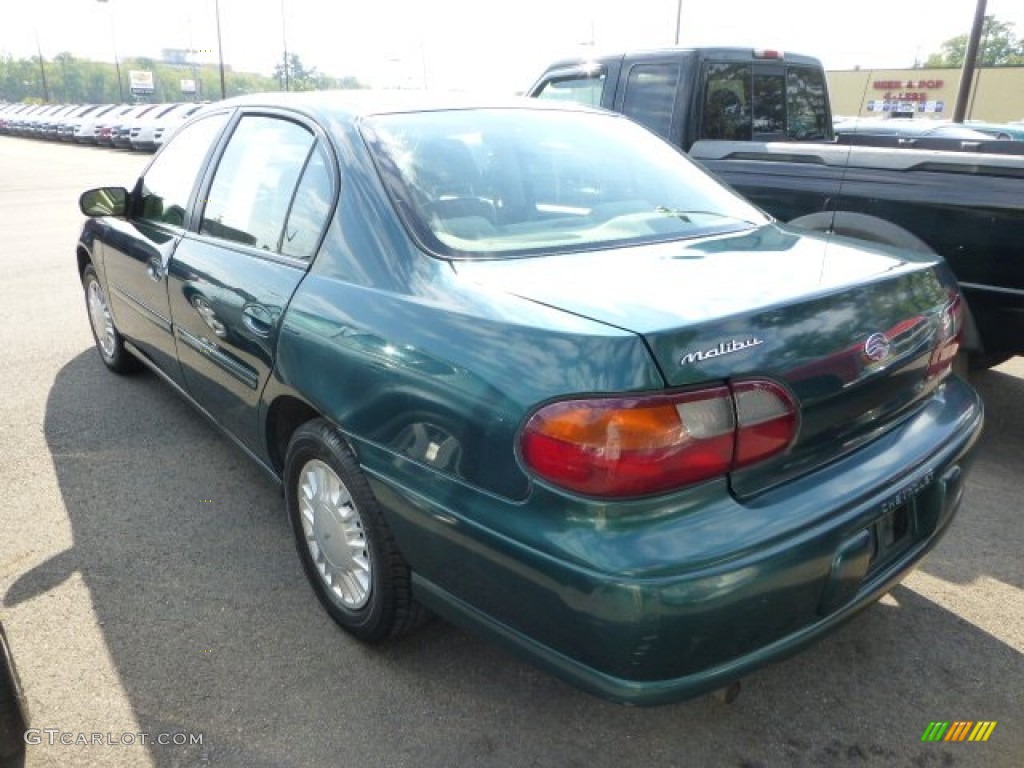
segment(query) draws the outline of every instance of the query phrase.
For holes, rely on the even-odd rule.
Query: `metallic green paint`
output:
[[[447,265],[420,254],[424,269],[433,271],[430,297],[386,293],[312,275],[303,282],[284,318],[278,357],[278,376],[289,388],[302,392],[309,402],[358,440],[378,444],[396,454],[422,461],[434,471],[504,496],[521,499],[527,492],[527,478],[515,461],[515,438],[521,422],[534,405],[567,392],[653,390],[665,385],[639,336],[519,298],[484,289],[457,278]]]
[[[157,236],[132,222],[108,218],[87,221],[80,246],[104,266],[100,279],[135,291],[152,256],[166,269],[162,295],[150,300],[165,315],[166,329],[127,313],[114,318],[131,345],[268,468],[281,458],[270,416],[281,401],[294,412],[325,417],[343,433],[367,475],[424,604],[511,645],[532,660],[594,692],[631,703],[657,703],[692,696],[800,648],[876,598],[937,542],[954,513],[984,412],[977,394],[959,378],[927,382],[920,368],[953,281],[943,264],[901,252],[843,248],[772,225],[748,232],[612,251],[543,256],[509,262],[447,262],[421,251],[402,225],[347,114],[316,106],[325,95],[293,94],[305,116],[325,126],[340,164],[339,199],[320,252],[308,270],[270,254],[186,233]],[[553,399],[599,393],[639,393],[713,383],[738,376],[774,377],[796,392],[802,406],[801,442],[778,462],[667,494],[612,502],[570,495],[532,479],[517,456],[518,431],[536,408]],[[892,371],[835,355],[910,315],[923,317],[910,341],[893,338]],[[908,536],[864,565],[858,542],[873,536],[895,507],[907,509]],[[686,352],[757,334],[765,342],[681,367]],[[814,386],[799,377],[801,369],[832,379]],[[272,96],[279,111],[292,102]]]
[[[217,418],[218,422],[252,450],[263,450],[262,428],[256,417],[261,393],[273,367],[278,338],[279,321],[292,294],[306,273],[304,264],[291,264],[284,260],[256,256],[251,251],[236,249],[210,238],[189,234],[178,246],[168,274],[167,287],[184,382],[194,399]]]
[[[746,503],[730,498],[725,482],[712,482],[682,494],[614,505],[567,498],[537,487],[524,505],[513,505],[469,489],[440,500],[431,494],[421,467],[405,462],[374,483],[374,491],[390,512],[390,525],[412,557],[418,597],[435,611],[492,636],[578,685],[613,699],[634,704],[660,704],[712,690],[768,662],[789,655],[872,602],[903,576],[943,535],[961,498],[964,472],[983,420],[977,395],[959,379],[951,377],[927,408],[860,452]],[[888,501],[906,487],[919,488],[911,500],[916,533],[897,559],[867,573],[842,603],[825,606],[821,599],[834,576],[836,554],[878,522]]]

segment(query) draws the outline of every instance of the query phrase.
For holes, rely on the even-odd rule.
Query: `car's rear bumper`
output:
[[[412,567],[417,596],[434,611],[508,644],[542,666],[592,692],[626,703],[655,704],[686,698],[721,686],[771,661],[788,656],[829,631],[889,590],[933,547],[948,528],[962,497],[965,472],[984,419],[978,394],[958,379],[949,379],[923,408],[864,448],[817,471],[741,503],[728,496],[724,481],[672,497],[610,507],[535,489],[529,500],[515,505],[479,495],[472,506],[426,498],[415,467],[384,480],[373,468],[373,447],[360,448],[398,540]]]

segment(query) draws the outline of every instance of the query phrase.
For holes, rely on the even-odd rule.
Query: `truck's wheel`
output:
[[[845,211],[821,212],[800,217],[791,221],[790,225],[821,232],[829,232],[881,244],[904,248],[924,253],[934,254],[934,250],[926,243],[912,233],[890,222],[867,215]]]
[[[801,217],[790,222],[791,225],[814,231],[829,232],[882,244],[904,248],[924,253],[934,254],[934,250],[913,234],[892,223],[863,214],[840,211],[835,213],[821,212]],[[981,370],[996,366],[1010,358],[1011,354],[978,352],[981,342],[970,308],[965,299],[965,334],[966,348],[961,346],[961,351],[954,363],[954,372],[966,379],[969,370]]]
[[[331,617],[345,630],[364,641],[377,642],[399,636],[420,623],[426,612],[412,599],[410,570],[401,554],[365,477],[343,439],[327,421],[317,418],[297,429],[288,445],[284,469],[286,504],[300,558],[315,593]]]

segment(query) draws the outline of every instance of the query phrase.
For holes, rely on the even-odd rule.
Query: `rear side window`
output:
[[[590,106],[600,106],[606,77],[604,71],[598,71],[581,75],[554,79],[546,82],[535,96],[542,99],[583,104]]]
[[[287,220],[281,245],[281,253],[294,258],[309,259],[313,256],[329,214],[333,197],[332,179],[326,154],[323,148],[318,145],[310,156],[297,188]]]
[[[141,210],[138,218],[147,221],[183,227],[190,195],[202,165],[211,146],[226,122],[227,114],[221,113],[199,120],[178,132],[157,156],[141,181]]]
[[[680,75],[680,65],[676,63],[660,63],[654,64],[636,65],[630,69],[627,82],[622,112],[664,138],[669,136]]]
[[[315,140],[311,130],[285,119],[263,116],[244,116],[230,139],[217,168],[209,193],[199,233],[273,252],[280,250],[286,219],[301,175],[305,167]]]

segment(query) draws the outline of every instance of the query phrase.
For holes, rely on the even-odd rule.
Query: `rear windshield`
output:
[[[828,122],[826,88],[823,72],[816,67],[741,63],[712,63],[707,65],[703,111],[700,138],[743,141],[758,140],[785,140],[806,141],[830,139],[832,134]]]
[[[517,256],[632,245],[735,231],[761,225],[767,220],[758,210],[705,174],[683,155],[645,129],[620,116],[580,111],[513,109],[474,109],[386,115],[365,119],[361,128],[400,216],[420,242],[432,252],[449,257]]]

